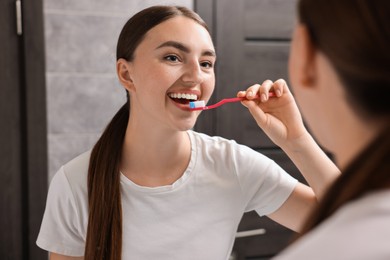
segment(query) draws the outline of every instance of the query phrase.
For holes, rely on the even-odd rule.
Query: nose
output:
[[[185,70],[182,76],[182,80],[187,83],[194,84],[199,84],[203,82],[204,80],[204,73],[202,70],[202,68],[198,61],[192,61],[188,63],[187,63],[185,67]]]

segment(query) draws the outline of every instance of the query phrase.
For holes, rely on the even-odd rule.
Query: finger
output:
[[[239,98],[244,97],[246,96],[246,91],[240,91],[237,93],[237,97],[241,97]]]
[[[283,95],[282,94],[289,91],[287,85],[286,81],[283,79],[278,79],[278,80],[274,82],[273,87],[274,92],[278,98],[279,97]]]
[[[251,86],[246,90],[246,98],[250,100],[254,99],[256,97],[256,93],[257,94],[260,87],[260,85],[259,84],[255,84]]]
[[[266,125],[266,115],[262,109],[254,102],[250,101],[244,101],[243,103],[248,109],[254,118],[258,125],[262,128]]]
[[[259,94],[261,102],[266,102],[268,100],[269,96],[269,92],[271,88],[272,88],[274,83],[270,80],[265,80],[261,85],[259,90]]]

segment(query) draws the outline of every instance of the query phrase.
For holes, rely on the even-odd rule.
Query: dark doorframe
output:
[[[42,0],[26,1],[21,2],[22,24],[22,35],[17,35],[16,8],[15,0],[5,0],[0,3],[0,132],[1,143],[0,152],[0,259],[43,259],[47,258],[47,253],[36,247],[35,242],[40,226],[45,205],[47,190],[47,146],[46,113],[46,95],[45,84],[43,10]]]
[[[24,18],[23,24],[24,28],[24,39],[23,43],[25,76],[25,80],[24,84],[25,88],[26,138],[26,178],[26,193],[28,209],[27,211],[28,215],[27,223],[28,229],[28,247],[29,259],[40,259],[48,254],[38,248],[35,243],[42,219],[46,200],[48,182],[47,165],[47,136],[46,103],[45,64],[44,39],[43,8],[43,0],[36,0],[32,1],[25,1],[23,6]]]

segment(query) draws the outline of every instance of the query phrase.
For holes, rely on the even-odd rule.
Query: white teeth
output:
[[[197,95],[193,94],[177,93],[171,93],[168,95],[172,98],[186,99],[189,100],[196,100],[198,99]]]

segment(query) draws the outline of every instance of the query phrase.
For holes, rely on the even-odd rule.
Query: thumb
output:
[[[266,125],[267,117],[267,116],[264,112],[256,103],[257,102],[249,101],[246,101],[242,102],[246,104],[244,104],[248,109],[249,111],[252,115],[256,121],[259,126],[262,127]]]

